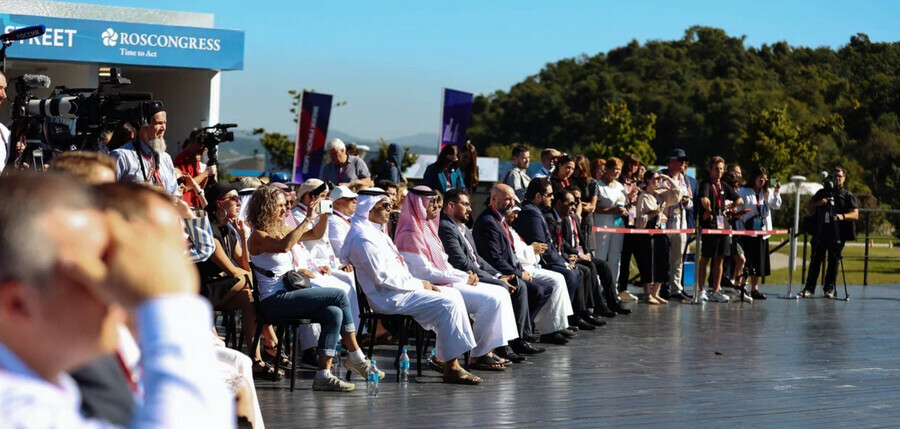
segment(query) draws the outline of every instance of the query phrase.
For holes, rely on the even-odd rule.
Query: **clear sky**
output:
[[[874,41],[900,41],[900,1],[627,1],[477,1],[461,0],[440,2],[424,1],[257,0],[253,1],[217,0],[69,0],[86,3],[210,13],[215,14],[216,27],[245,31],[245,70],[223,73],[221,121],[239,123],[242,129],[258,127],[289,133],[294,131],[287,90],[307,88],[335,95],[335,100],[349,103],[332,111],[330,127],[364,139],[393,138],[422,132],[438,134],[442,86],[480,94],[506,89],[530,75],[537,73],[546,63],[582,54],[595,55],[632,41],[679,39],[692,24],[719,27],[734,36],[747,35],[746,44],[753,46],[785,40],[793,46],[842,46],[856,33],[866,33]]]

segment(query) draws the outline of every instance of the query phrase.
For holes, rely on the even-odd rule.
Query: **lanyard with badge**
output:
[[[716,229],[722,230],[725,229],[726,222],[725,221],[725,216],[721,213],[723,213],[723,200],[724,188],[720,185],[712,184],[712,187],[715,194],[716,202]]]

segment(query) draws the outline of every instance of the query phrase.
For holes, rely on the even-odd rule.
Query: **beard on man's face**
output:
[[[148,144],[154,151],[158,153],[162,153],[166,151],[166,143],[164,138],[157,138],[149,140]]]

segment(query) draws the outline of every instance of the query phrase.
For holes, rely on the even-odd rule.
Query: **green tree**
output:
[[[746,127],[741,131],[738,143],[739,159],[746,165],[762,165],[766,167],[772,176],[785,177],[797,170],[797,166],[811,163],[814,159],[818,149],[811,141],[809,137],[812,132],[819,129],[827,128],[830,123],[822,122],[803,128],[795,124],[788,115],[786,107],[764,109],[757,114],[752,114]],[[830,126],[841,128],[840,124]]]
[[[656,121],[656,115],[652,113],[648,115],[640,115],[636,118],[628,108],[627,103],[606,103],[603,108],[600,121],[601,125],[599,140],[589,144],[581,151],[590,158],[606,158],[610,156],[620,156],[624,154],[637,154],[641,160],[649,165],[653,165],[656,160],[656,155],[650,143],[656,136],[654,125]]]

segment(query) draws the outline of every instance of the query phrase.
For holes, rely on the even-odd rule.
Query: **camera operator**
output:
[[[807,231],[812,234],[812,251],[809,271],[807,275],[805,288],[799,295],[805,298],[813,296],[821,268],[827,253],[828,261],[823,287],[826,298],[835,298],[835,285],[839,260],[845,242],[855,240],[855,223],[859,214],[857,197],[843,187],[846,179],[846,171],[838,166],[833,169],[831,178],[825,178],[825,187],[817,192],[806,205],[807,210],[812,212],[807,223]]]
[[[0,122],[0,173],[2,173],[8,162],[10,151],[10,131]],[[7,98],[6,93],[7,81],[4,73],[0,70],[0,106],[2,106],[3,101]]]
[[[183,174],[191,177],[199,186],[201,190],[186,189],[183,195],[184,200],[193,207],[202,208],[199,196],[203,194],[203,190],[207,185],[210,179],[215,180],[216,174],[216,165],[211,165],[203,171],[201,164],[201,157],[205,149],[205,145],[198,138],[200,133],[194,130],[191,134],[184,148],[174,159],[174,164]]]
[[[159,101],[141,102],[138,108],[140,125],[137,135],[137,139],[115,150],[110,154],[116,159],[117,167],[116,173],[117,181],[124,181],[147,182],[163,187],[169,194],[175,194],[177,190],[177,185],[173,162],[166,150],[165,134],[167,122],[165,106]]]

